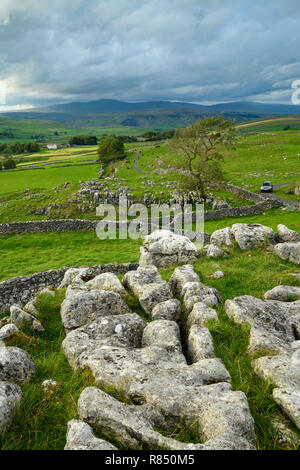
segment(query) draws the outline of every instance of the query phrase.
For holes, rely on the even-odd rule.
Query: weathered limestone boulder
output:
[[[275,236],[275,239],[277,243],[294,242],[300,242],[300,238],[299,234],[295,231],[288,229],[285,225],[279,224],[277,227],[277,232]]]
[[[71,268],[66,271],[63,279],[60,285],[59,284],[59,288],[65,288],[72,284],[75,278],[81,279],[82,281],[86,281],[90,280],[93,276],[93,271],[91,268],[87,267],[82,267],[84,268]]]
[[[210,258],[225,257],[229,256],[228,255],[227,253],[218,246],[213,244],[208,244],[210,245],[207,245],[203,248],[202,253],[206,256]]]
[[[118,293],[102,290],[91,289],[87,287],[79,288],[73,288],[69,286],[66,293],[66,297],[61,306],[61,315],[63,324],[67,332],[84,325],[95,321],[105,316],[117,315],[127,313],[129,312],[129,308]]]
[[[226,246],[229,247],[233,246],[235,239],[234,235],[230,227],[226,227],[226,228],[218,230],[212,233],[210,240],[210,243],[216,245],[220,247]]]
[[[172,294],[167,282],[162,279],[156,267],[152,265],[148,266],[140,267],[135,271],[131,271],[126,273],[123,279],[123,283],[126,289],[132,292],[138,299],[142,307],[147,313],[151,314],[155,306],[165,301],[172,299]]]
[[[298,362],[295,358],[295,352],[291,354],[283,354],[272,356],[263,356],[253,361],[253,365],[256,372],[262,379],[268,380],[275,385],[280,388],[297,389],[300,393],[300,354]],[[299,397],[299,406],[300,404],[300,395]]]
[[[237,223],[232,226],[231,230],[234,236],[236,241],[241,249],[244,250],[254,249],[267,243],[274,243],[275,241],[274,233],[272,229],[268,227],[258,224],[251,224],[249,225],[241,223]]]
[[[199,282],[190,282],[185,284],[182,290],[183,296],[183,301],[186,312],[191,312],[193,308],[196,303],[202,302],[211,307],[214,307],[218,305],[222,302],[222,298],[218,292],[214,287],[205,286],[205,285]]]
[[[267,300],[273,300],[286,301],[300,299],[300,287],[299,287],[280,285],[270,290],[265,293],[264,298]]]
[[[295,339],[291,322],[291,313],[294,306],[286,303],[272,300],[264,301],[251,296],[245,295],[225,302],[225,310],[229,317],[238,323],[248,323],[257,328],[263,329],[280,339],[286,343],[293,342]]]
[[[127,294],[119,279],[115,274],[111,273],[102,273],[87,283],[87,285],[93,289],[105,290],[118,293],[121,297],[122,297]]]
[[[19,348],[15,347],[0,347],[0,381],[6,381],[16,383],[21,383],[25,382],[30,379],[35,370],[35,364],[33,360],[29,354],[25,351]]]
[[[291,262],[296,264],[300,264],[300,243],[298,242],[289,242],[285,243],[282,243],[278,244],[274,247],[274,251],[281,259],[290,261]]]
[[[68,422],[68,426],[66,440],[66,444],[64,450],[111,450],[118,450],[115,446],[104,440],[95,437],[92,428],[86,423],[82,421],[74,419]]]
[[[169,281],[169,285],[174,295],[178,297],[183,297],[183,288],[185,284],[191,282],[195,282],[200,283],[200,278],[195,272],[193,266],[189,264],[177,267],[174,271]]]
[[[163,320],[158,320],[150,322],[144,330],[142,340],[142,345],[144,348],[148,346],[155,346],[159,347],[166,348],[170,351],[175,351],[182,355],[180,331],[177,323],[173,321]]]
[[[163,421],[162,417],[152,407],[147,405],[137,406],[124,404],[94,387],[88,387],[81,394],[78,403],[78,408],[80,417],[103,432],[117,439],[130,448],[137,448],[142,443],[146,443],[152,447],[177,450],[190,449],[197,449],[198,445],[192,445],[182,443],[165,437],[153,430],[154,426],[162,425]],[[199,445],[200,449],[203,446]]]
[[[148,324],[139,316],[135,313],[104,317],[95,322],[74,330],[68,333],[62,344],[64,352],[70,364],[76,368],[81,360],[84,360],[94,353],[94,351],[96,355],[98,350],[102,350],[109,349],[109,345],[113,348],[127,348],[130,350],[134,348],[141,348],[143,331]]]
[[[15,305],[14,305],[10,307],[10,316],[11,320],[17,327],[21,329],[24,328],[29,328],[39,333],[44,331],[44,328],[40,322],[32,315],[26,312],[17,306]]]
[[[276,387],[273,391],[273,397],[276,403],[283,409],[285,413],[291,420],[295,424],[298,429],[300,429],[300,389],[290,388],[285,388],[281,389]]]
[[[190,329],[187,338],[187,356],[190,363],[194,363],[199,361],[203,359],[214,358],[214,351],[212,339],[211,335],[209,331],[206,327],[202,327],[196,324],[193,324]]]
[[[205,444],[187,444],[167,438],[153,430],[153,426],[165,427],[164,418],[157,410],[161,401],[166,402],[166,397],[156,394],[157,408],[150,405],[135,406],[122,403],[94,387],[86,388],[79,397],[78,408],[80,418],[120,441],[128,447],[135,448],[141,443],[145,443],[152,448],[179,450],[248,449],[255,449],[255,439],[252,419],[244,395],[238,392],[231,392],[229,384],[216,384],[209,387],[199,388],[197,410],[201,408],[199,422],[199,433],[202,439],[206,440]],[[186,405],[176,393],[178,402],[178,411]],[[174,392],[172,397],[168,404],[175,410]],[[221,393],[223,401],[216,399]],[[182,389],[178,389],[179,395]]]
[[[165,267],[179,264],[183,264],[196,261],[198,254],[195,245],[185,236],[174,234],[173,232],[166,230],[158,230],[145,237],[144,242],[144,247],[141,248],[140,266],[154,265],[158,267]]]
[[[8,339],[15,335],[19,331],[15,324],[11,323],[4,326],[0,329],[0,340],[4,341],[2,340]]]
[[[207,321],[210,320],[218,321],[218,316],[216,310],[215,310],[207,305],[203,302],[198,302],[194,304],[193,308],[188,317],[187,322],[187,328],[190,329],[192,325],[194,325],[205,326]]]
[[[22,397],[22,392],[19,386],[15,384],[5,381],[0,381],[0,436],[7,430],[10,425],[13,418],[20,404]]]
[[[155,320],[167,320],[176,321],[180,318],[181,312],[181,305],[179,300],[175,299],[171,299],[156,305],[152,311],[152,319]]]

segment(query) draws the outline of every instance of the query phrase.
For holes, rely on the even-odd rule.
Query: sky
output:
[[[107,98],[129,101],[173,100],[208,104],[233,101],[257,101],[269,103],[291,103],[293,81],[300,80],[300,54],[299,41],[300,0],[18,0],[0,0],[0,111],[18,109],[74,101],[88,101]]]

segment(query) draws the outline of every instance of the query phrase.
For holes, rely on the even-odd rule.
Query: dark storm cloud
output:
[[[62,101],[110,98],[129,100],[167,99],[206,102],[255,99],[263,101],[290,102],[292,80],[300,79],[299,34],[300,1],[296,0],[275,0],[263,2],[259,0],[80,0],[0,0],[0,80],[5,82],[8,92],[8,104],[35,104]]]

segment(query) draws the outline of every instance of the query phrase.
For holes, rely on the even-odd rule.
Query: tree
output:
[[[180,167],[185,170],[185,177],[181,178],[181,192],[196,191],[200,198],[206,200],[208,188],[219,185],[225,178],[220,163],[223,158],[221,151],[221,147],[226,147],[233,148],[235,143],[234,123],[230,119],[226,119],[222,116],[214,116],[198,121],[185,129],[177,129],[173,137],[170,142],[171,147],[176,151],[180,153],[183,159],[180,163]]]
[[[125,150],[123,141],[119,138],[114,135],[108,135],[101,138],[99,142],[98,149],[99,161],[106,164],[112,161],[120,159],[125,157]]]
[[[10,158],[6,159],[5,158],[3,165],[4,169],[7,170],[16,168],[16,164],[14,160]]]

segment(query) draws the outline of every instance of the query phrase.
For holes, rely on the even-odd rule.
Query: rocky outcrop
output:
[[[123,283],[139,300],[141,304],[155,318],[149,325],[136,313],[112,314],[111,309],[108,315],[97,317],[92,323],[86,318],[86,324],[69,331],[63,342],[63,349],[70,364],[75,368],[89,368],[95,379],[96,385],[112,387],[122,392],[124,396],[141,405],[128,405],[120,402],[94,387],[89,387],[82,392],[78,404],[80,418],[96,429],[110,435],[126,446],[135,448],[141,443],[145,443],[153,448],[178,449],[255,449],[255,438],[253,422],[245,395],[232,390],[229,374],[221,360],[215,357],[210,334],[204,324],[207,318],[215,318],[216,312],[203,303],[191,302],[193,314],[189,320],[186,359],[182,347],[180,330],[175,320],[179,315],[180,303],[172,297],[171,287],[188,303],[189,285],[194,283],[197,294],[201,293],[201,299],[209,294],[219,297],[216,291],[201,284],[199,278],[190,265],[176,268],[169,284],[162,280],[155,266],[142,267],[125,275]],[[165,438],[154,427],[173,429],[181,425],[197,427],[202,444],[187,444]],[[86,294],[85,287],[68,286],[77,291],[78,299]],[[196,315],[196,311],[203,316]]]
[[[195,245],[186,237],[181,235],[177,235],[167,230],[157,230],[150,235],[146,236],[141,251],[140,264],[141,266],[154,265],[158,267],[166,267],[178,264],[184,264],[196,261],[198,254]]]

